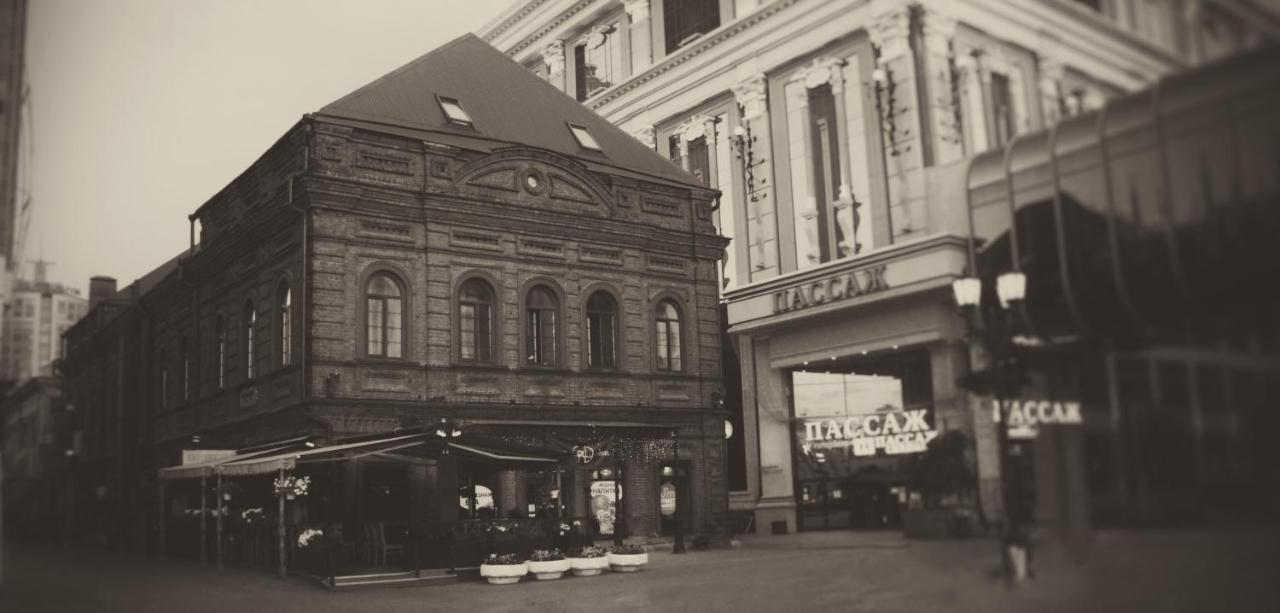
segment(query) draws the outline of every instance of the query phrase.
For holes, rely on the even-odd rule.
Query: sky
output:
[[[237,176],[306,113],[311,112],[448,41],[480,28],[513,5],[513,0],[38,0],[30,1],[27,48],[31,124],[25,132],[33,137],[30,178],[32,217],[23,260],[50,260],[49,278],[87,292],[88,278],[95,275],[113,276],[124,286],[189,247],[188,215]]]

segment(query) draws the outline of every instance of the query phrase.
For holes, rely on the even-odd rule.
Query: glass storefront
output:
[[[928,350],[914,349],[881,356],[836,359],[806,366],[791,373],[791,387],[794,410],[793,430],[799,529],[867,529],[899,527],[907,493],[902,463],[906,456],[923,451],[934,435],[931,370]]]

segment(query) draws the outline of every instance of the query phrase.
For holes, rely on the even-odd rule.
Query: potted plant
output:
[[[585,546],[570,551],[567,561],[575,576],[597,576],[610,566],[609,560],[606,550],[600,547],[592,546]]]
[[[608,555],[609,564],[612,570],[618,572],[637,572],[648,562],[648,553],[642,546],[634,544],[624,544],[613,548]]]
[[[908,507],[904,513],[904,535],[910,538],[941,538],[969,535],[973,530],[973,514],[966,502],[973,489],[974,474],[968,450],[970,446],[968,438],[961,431],[950,431],[929,441],[925,451],[911,458],[906,470],[911,489],[920,495],[911,497]]]
[[[570,563],[558,549],[536,550],[532,553],[528,562],[528,570],[539,580],[554,580],[558,579],[571,568]]]
[[[499,585],[504,584],[513,584],[519,582],[521,578],[528,573],[528,566],[517,554],[508,553],[506,554],[489,554],[480,568],[480,574],[491,584]]]

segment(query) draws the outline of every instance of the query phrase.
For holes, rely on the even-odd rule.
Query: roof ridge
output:
[[[484,42],[473,33],[468,32],[415,58],[395,69],[375,79],[339,98],[321,107],[322,110],[356,100],[365,95],[371,90],[417,65],[467,39],[473,39]]]

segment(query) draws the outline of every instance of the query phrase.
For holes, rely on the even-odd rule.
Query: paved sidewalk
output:
[[[471,583],[446,586],[331,593],[301,579],[282,580],[264,572],[232,569],[219,571],[186,561],[161,561],[134,555],[89,550],[23,549],[8,552],[6,587],[0,594],[0,610],[5,613],[74,612],[259,612],[375,611],[382,613],[433,611],[730,611],[873,611],[878,612],[1065,611],[1280,611],[1280,542],[1275,531],[1241,530],[1230,532],[1098,533],[1086,565],[1042,559],[1037,580],[1013,590],[988,575],[999,561],[993,540],[909,541],[894,533],[833,532],[745,538],[740,549],[723,549],[676,556],[666,552],[653,552],[649,568],[640,573],[499,586]]]

